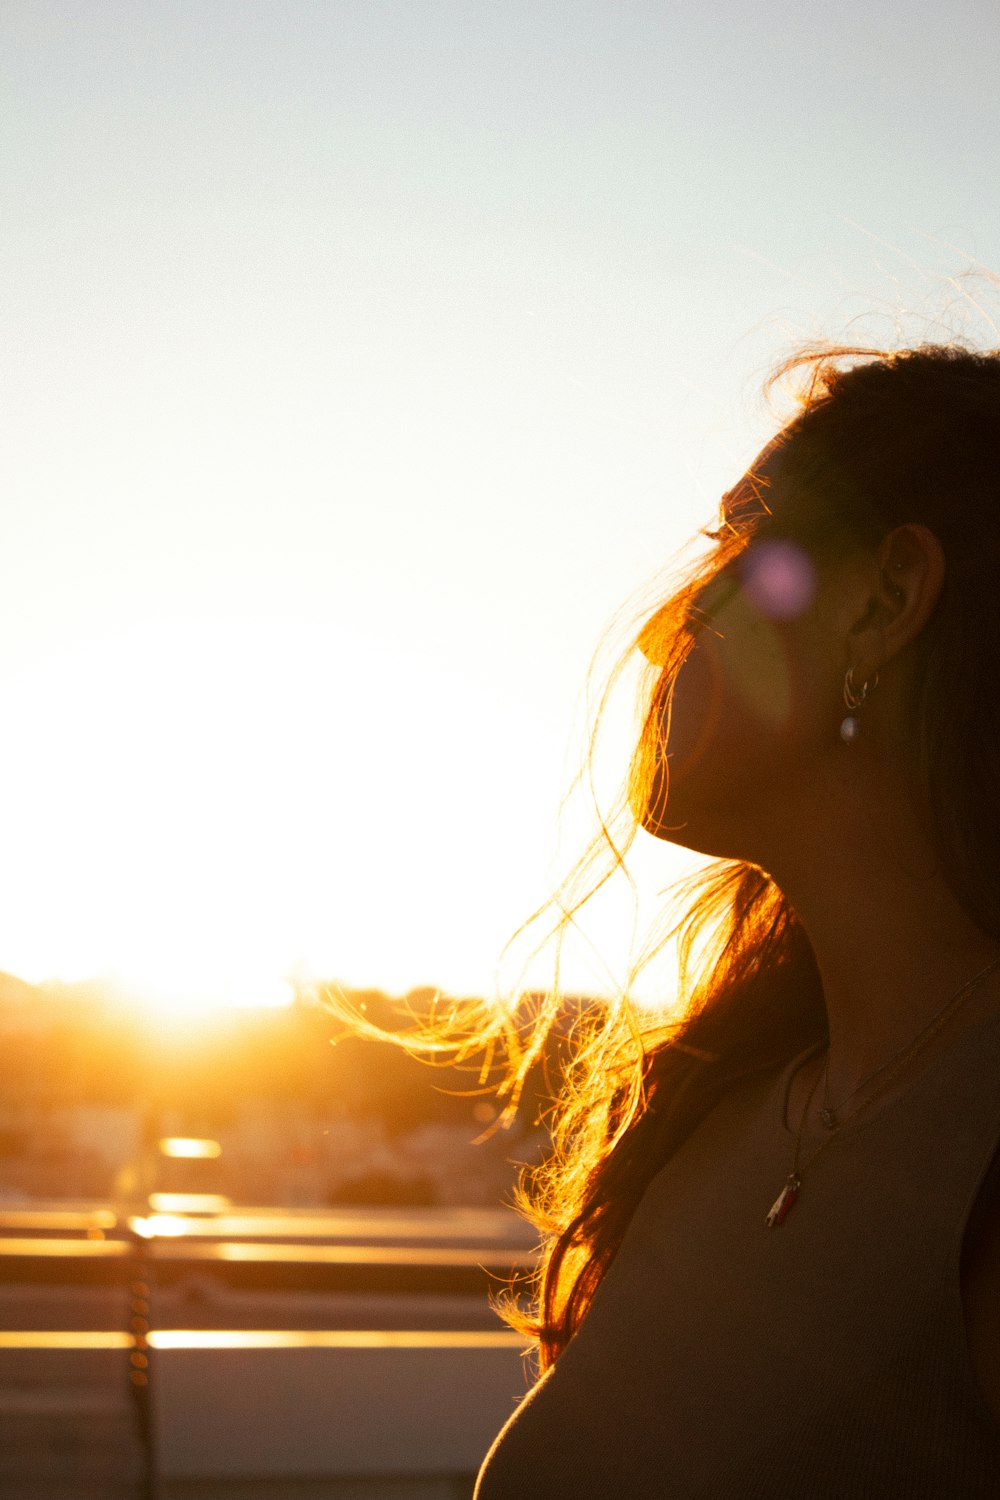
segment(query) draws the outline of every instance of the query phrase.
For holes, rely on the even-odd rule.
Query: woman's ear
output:
[[[875,558],[864,612],[855,622],[850,631],[852,654],[862,675],[877,669],[907,647],[920,634],[938,602],[944,582],[946,563],[943,549],[936,535],[925,525],[916,522],[903,524],[887,534],[880,545]]]

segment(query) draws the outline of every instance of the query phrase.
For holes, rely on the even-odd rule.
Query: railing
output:
[[[208,1494],[211,1483],[225,1481],[225,1494],[282,1494],[282,1484],[327,1483],[326,1494],[378,1494],[380,1483],[402,1500],[408,1478],[423,1496],[464,1496],[492,1438],[528,1388],[521,1341],[490,1312],[484,1293],[534,1261],[521,1225],[507,1215],[441,1213],[292,1215],[263,1212],[208,1217],[184,1224],[129,1223],[98,1209],[78,1218],[0,1213],[0,1265],[6,1290],[0,1345],[0,1414],[7,1441],[0,1445],[0,1493],[22,1496],[160,1500]],[[55,1327],[59,1312],[90,1288],[89,1322],[100,1321],[94,1294],[123,1311],[119,1327]],[[50,1451],[60,1430],[71,1486],[60,1492],[59,1465]],[[17,1327],[12,1320],[19,1305],[49,1326]],[[263,1319],[282,1326],[245,1326]]]

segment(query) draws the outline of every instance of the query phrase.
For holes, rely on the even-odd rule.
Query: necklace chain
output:
[[[859,1106],[842,1120],[838,1119],[839,1112],[856,1094],[898,1060],[900,1066],[890,1074],[885,1086],[895,1077],[897,1073],[925,1039],[929,1041],[968,994],[987,978],[990,972],[1000,965],[1000,957],[996,957],[971,979],[964,984],[939,1012],[935,1014],[913,1040],[864,1079],[834,1108],[830,1108],[828,1096],[829,1076],[829,1050],[823,1072],[823,1105],[821,1116],[824,1125],[831,1130],[835,1130],[852,1118],[864,1105]],[[868,1103],[878,1098],[883,1090],[879,1090]]]
[[[837,1108],[839,1109],[875,1078],[891,1069],[879,1088],[840,1120],[828,1108],[824,1110],[824,1121],[830,1133],[800,1166],[799,1157],[804,1127],[819,1080],[819,1074],[812,1084],[799,1122],[791,1171],[782,1191],[766,1218],[766,1227],[777,1227],[782,1223],[799,1195],[802,1175],[836,1136],[841,1128],[881,1097],[904,1066],[937,1032],[964,999],[984,981],[1000,964],[1000,954],[965,983],[902,1051],[896,1054],[859,1084]],[[828,1084],[829,1054],[822,1076]]]

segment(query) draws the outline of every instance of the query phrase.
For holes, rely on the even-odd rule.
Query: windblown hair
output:
[[[635,811],[670,795],[662,774],[672,686],[693,642],[701,593],[756,536],[792,538],[817,564],[858,543],[874,549],[887,532],[906,522],[922,522],[939,537],[947,562],[943,592],[921,636],[912,703],[913,772],[927,799],[943,873],[961,906],[984,931],[1000,936],[1000,353],[934,344],[895,352],[865,347],[815,346],[785,360],[767,382],[791,381],[798,389],[798,408],[723,502],[715,549],[654,612],[634,643],[649,661],[637,746],[619,801],[589,851],[552,898],[559,936],[624,858],[638,825]],[[773,1068],[827,1035],[822,990],[813,952],[795,913],[768,874],[756,866],[727,859],[677,886],[663,929],[650,940],[635,974],[672,935],[678,939],[680,986],[677,1008],[663,1016],[622,1000],[580,1011],[567,1034],[558,982],[543,999],[500,1007],[475,1022],[457,1014],[404,1040],[418,1052],[500,1059],[505,1071],[499,1091],[513,1111],[525,1077],[555,1033],[568,1056],[550,1114],[553,1148],[546,1162],[522,1178],[517,1204],[540,1229],[543,1249],[530,1312],[511,1298],[502,1310],[509,1321],[536,1340],[542,1369],[553,1363],[578,1328],[650,1181],[735,1081]]]

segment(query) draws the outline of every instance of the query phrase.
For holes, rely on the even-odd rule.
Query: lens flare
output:
[[[812,562],[801,548],[789,541],[775,540],[757,543],[746,553],[742,566],[742,583],[745,594],[760,613],[773,620],[788,620],[801,615],[811,603],[816,591],[816,575]]]

